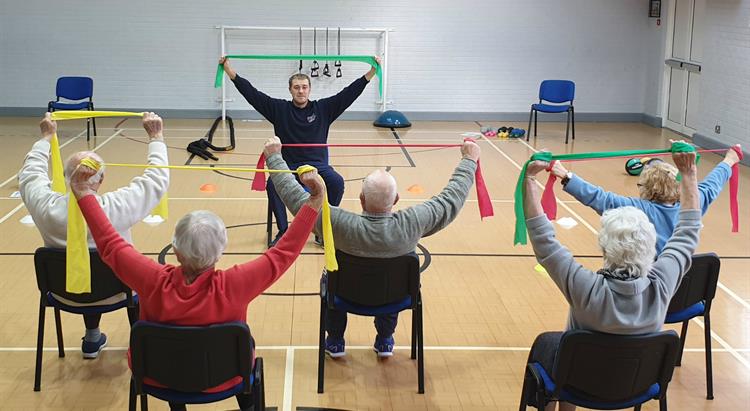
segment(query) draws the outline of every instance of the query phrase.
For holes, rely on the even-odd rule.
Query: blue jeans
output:
[[[326,185],[327,195],[329,203],[334,206],[340,205],[344,191],[344,178],[334,170],[331,166],[326,165],[324,166],[316,166],[318,173],[323,179]],[[272,210],[279,231],[285,231],[288,227],[288,222],[286,208],[275,189],[275,188],[270,178],[267,182],[266,188],[269,204]],[[289,168],[293,170],[302,164],[288,164]]]
[[[343,339],[347,324],[347,311],[329,308],[326,314],[326,322],[325,327],[329,337],[333,339]],[[383,339],[392,337],[395,331],[398,321],[398,312],[393,314],[379,315],[374,317],[374,324],[379,338]],[[321,289],[326,291],[326,276],[321,277]]]

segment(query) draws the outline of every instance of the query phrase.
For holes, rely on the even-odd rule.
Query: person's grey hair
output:
[[[656,232],[655,228],[643,211],[631,206],[627,206],[608,210],[601,216],[601,227],[598,238],[599,244],[603,251],[604,263],[604,268],[613,271],[624,271],[630,273],[632,277],[640,277],[646,275],[652,266],[656,253]]]
[[[394,204],[397,194],[397,184],[395,178],[389,173],[381,169],[377,169],[369,174],[363,181],[362,190],[368,208],[378,211],[386,211]]]
[[[214,213],[204,210],[199,210],[188,213],[177,222],[173,242],[173,247],[183,258],[182,264],[188,268],[197,272],[210,268],[220,259],[227,245],[227,234],[224,222]]]
[[[71,155],[66,159],[64,169],[64,176],[67,183],[69,186],[70,178],[82,160],[86,158],[92,158],[101,164],[101,166],[97,173],[89,179],[89,183],[97,183],[102,180],[105,168],[105,164],[102,158],[96,153],[92,151],[81,151]]]

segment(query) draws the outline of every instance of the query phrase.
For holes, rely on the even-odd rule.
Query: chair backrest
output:
[[[148,377],[171,389],[184,392],[195,393],[220,385],[237,376],[242,376],[245,383],[244,392],[250,392],[251,388],[250,379],[252,355],[254,345],[248,325],[243,322],[233,322],[200,327],[196,326],[176,326],[138,321],[132,326],[130,338],[131,366],[138,394],[142,392],[143,378]]]
[[[701,301],[708,303],[715,297],[720,269],[720,258],[714,253],[706,253],[704,254],[697,254],[692,257],[692,262],[691,267],[683,277],[679,287],[672,298],[667,311],[669,313],[680,311]]]
[[[546,101],[556,103],[573,102],[575,93],[575,82],[568,80],[543,80],[540,86],[539,95],[540,101]]]
[[[96,250],[90,250],[91,282],[91,293],[74,294],[66,292],[66,250],[41,247],[36,250],[34,257],[37,284],[40,291],[43,295],[50,292],[69,300],[84,304],[99,301],[121,293],[132,294],[131,290],[117,278],[111,268],[103,262]]]
[[[89,77],[61,77],[57,79],[56,90],[56,94],[58,98],[61,97],[71,100],[81,100],[87,98],[92,98],[93,94],[93,79]]]
[[[581,398],[597,402],[619,402],[628,400],[646,392],[655,383],[659,383],[664,393],[672,376],[678,349],[679,338],[675,332],[671,330],[642,335],[615,335],[599,333],[583,330],[573,330],[565,333],[562,338],[557,355],[554,376],[556,387],[555,395],[559,395],[560,390],[564,389]]]
[[[419,259],[415,252],[392,258],[373,258],[352,256],[336,249],[336,256],[339,267],[338,271],[327,273],[327,294],[331,304],[333,295],[337,296],[349,302],[366,306],[380,306],[404,300],[408,296],[412,296],[412,307],[417,304],[418,298],[420,277],[419,266]]]

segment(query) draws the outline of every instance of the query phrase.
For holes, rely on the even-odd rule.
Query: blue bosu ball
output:
[[[410,127],[411,124],[404,114],[396,110],[389,110],[384,112],[374,121],[373,125],[377,127],[392,128],[399,128]]]

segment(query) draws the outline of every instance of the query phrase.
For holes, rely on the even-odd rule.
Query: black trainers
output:
[[[279,231],[273,240],[268,244],[268,248],[270,248],[276,245],[277,242],[279,241],[286,231],[287,230],[281,230],[283,231]]]
[[[107,337],[105,333],[101,333],[99,340],[95,342],[90,342],[85,340],[85,338],[82,338],[82,353],[84,359],[96,359],[101,351],[107,344]]]
[[[314,243],[319,246],[321,247],[325,247],[324,246],[323,238],[318,236],[319,235],[315,235],[314,238]]]

